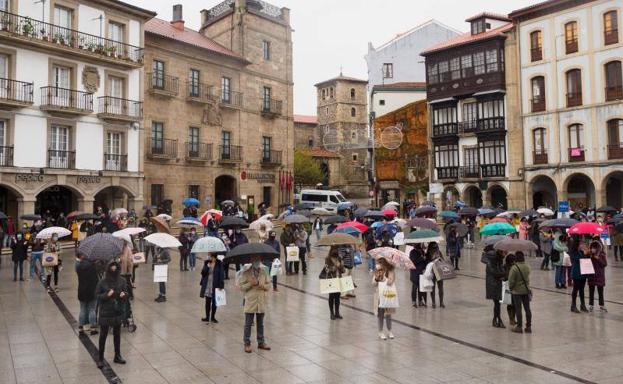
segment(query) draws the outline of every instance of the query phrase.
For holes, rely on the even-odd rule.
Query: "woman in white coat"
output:
[[[379,289],[376,289],[374,296],[374,312],[378,319],[379,338],[383,340],[389,339],[393,339],[395,335],[391,332],[392,324],[392,320],[391,316],[396,312],[396,308],[389,308],[381,307],[380,296]],[[384,258],[377,259],[376,270],[373,279],[373,285],[378,287],[380,282],[384,282],[386,286],[394,286],[393,292],[397,295],[397,291],[395,289],[396,274],[393,266],[387,262]],[[387,328],[387,334],[383,333],[384,321]],[[395,298],[397,302],[397,296]]]

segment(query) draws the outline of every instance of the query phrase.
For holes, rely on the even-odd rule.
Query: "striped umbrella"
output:
[[[380,247],[368,251],[368,254],[373,257],[377,260],[383,258],[390,264],[396,267],[404,269],[415,269],[415,266],[406,253],[390,247]]]
[[[96,260],[108,261],[121,254],[123,249],[124,244],[123,240],[117,238],[107,233],[96,233],[82,240],[78,248],[78,254],[84,255],[87,259],[95,261]]]

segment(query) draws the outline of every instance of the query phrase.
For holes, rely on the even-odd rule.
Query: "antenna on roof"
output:
[[[343,69],[341,65],[340,68],[340,76],[343,76]]]

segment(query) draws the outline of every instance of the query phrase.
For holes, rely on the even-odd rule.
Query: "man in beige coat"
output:
[[[257,256],[252,256],[252,266],[243,272],[239,280],[239,287],[244,293],[245,304],[244,305],[245,320],[244,331],[244,350],[248,353],[252,352],[250,339],[251,335],[251,328],[254,318],[256,319],[258,348],[264,350],[272,349],[265,343],[264,332],[264,315],[266,308],[266,294],[271,286],[271,280],[267,271],[261,262],[261,258]]]

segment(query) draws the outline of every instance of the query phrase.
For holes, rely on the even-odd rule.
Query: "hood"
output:
[[[598,254],[601,254],[604,250],[603,244],[599,241],[593,240],[595,241],[591,241],[591,242],[589,245],[589,250],[594,247],[597,246],[598,248]]]
[[[496,251],[492,249],[482,253],[481,260],[482,263],[485,264],[489,263],[489,262],[494,260],[497,257],[496,252]]]
[[[109,280],[115,280],[119,277],[120,273],[120,265],[119,263],[115,261],[111,261],[111,262],[107,264],[105,271],[105,278]],[[117,266],[115,272],[111,272],[109,268],[113,265]]]

